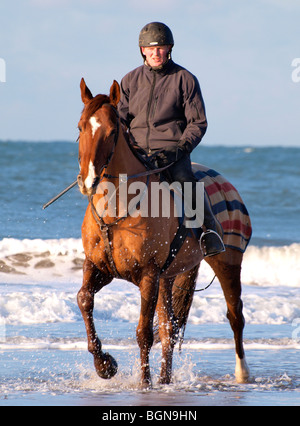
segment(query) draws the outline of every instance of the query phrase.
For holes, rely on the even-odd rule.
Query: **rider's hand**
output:
[[[167,148],[157,154],[156,157],[159,161],[166,165],[180,160],[185,154],[184,150],[180,147],[172,146],[174,147]]]

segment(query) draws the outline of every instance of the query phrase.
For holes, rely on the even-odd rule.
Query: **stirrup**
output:
[[[202,233],[199,243],[200,243],[200,248],[203,254],[204,258],[220,254],[226,250],[222,239],[219,234],[215,231],[209,229],[209,230],[206,231]],[[205,237],[209,236],[212,235],[217,237],[217,239],[216,240],[213,236],[214,241],[211,247],[209,247],[209,243],[207,246],[205,243]]]

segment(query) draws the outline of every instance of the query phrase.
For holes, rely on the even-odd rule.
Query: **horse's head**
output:
[[[82,78],[80,85],[81,93],[81,97],[84,104],[84,108],[78,126],[80,132],[79,141],[79,156],[80,172],[77,179],[80,190],[84,195],[94,195],[103,170],[108,164],[114,149],[116,141],[116,130],[118,126],[118,117],[116,112],[116,108],[120,98],[120,88],[118,83],[114,81],[111,87],[109,96],[103,95],[98,95],[94,97]]]

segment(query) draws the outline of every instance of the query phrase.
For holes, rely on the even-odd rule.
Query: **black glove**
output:
[[[179,142],[179,149],[182,149],[185,153],[190,154],[192,152],[193,148],[191,143],[186,140],[184,140]]]
[[[159,152],[155,157],[157,160],[159,164],[166,165],[178,161],[186,154],[184,150],[180,147],[179,147],[174,146],[169,149],[167,148]]]

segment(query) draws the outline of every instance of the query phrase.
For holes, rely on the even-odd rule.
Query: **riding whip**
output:
[[[56,196],[50,200],[50,201],[43,205],[43,210],[45,209],[56,201],[71,189],[77,185],[77,180],[75,181],[65,189]]]

